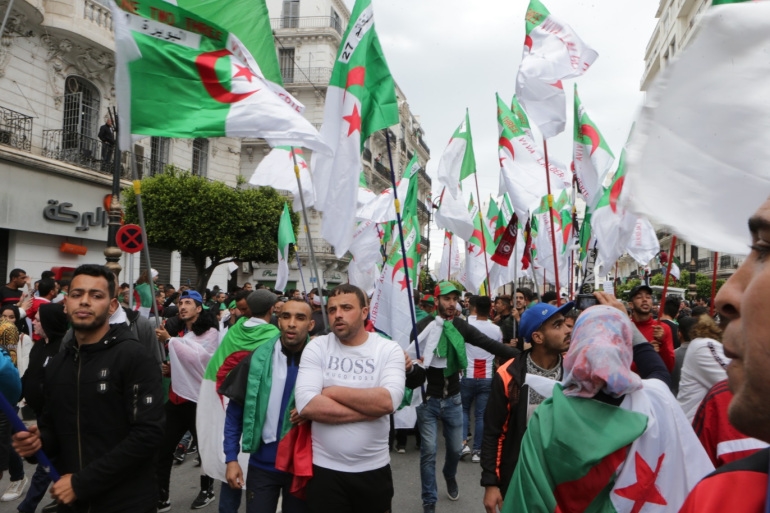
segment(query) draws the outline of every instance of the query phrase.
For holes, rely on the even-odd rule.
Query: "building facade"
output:
[[[338,49],[350,17],[350,12],[341,0],[267,0],[284,87],[290,93],[305,106],[304,116],[319,129],[323,121],[326,90],[332,73]],[[398,179],[415,152],[423,168],[419,173],[418,209],[420,225],[425,231],[429,225],[431,180],[424,169],[430,155],[418,117],[411,112],[405,94],[397,87],[400,123],[388,129],[394,168]],[[334,254],[333,249],[321,236],[321,214],[311,208],[308,214],[308,222],[314,251],[325,288],[346,282],[349,258],[338,259]],[[385,131],[379,131],[366,141],[362,157],[364,174],[370,189],[377,194],[391,185],[389,162]],[[308,289],[317,286],[310,273],[310,253],[305,234],[305,222],[301,220],[297,240],[297,249],[302,268],[302,273],[295,260],[291,261],[288,288],[303,289],[302,278]],[[241,153],[241,174],[247,181],[270,149],[261,139],[244,139]],[[239,267],[239,281],[248,280],[273,285],[277,274],[277,265],[253,262]],[[423,236],[422,255],[428,255],[428,238]]]

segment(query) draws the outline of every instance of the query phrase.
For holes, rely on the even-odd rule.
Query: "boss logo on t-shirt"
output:
[[[342,358],[333,355],[329,355],[327,361],[327,366],[326,373],[327,377],[358,381],[369,381],[374,379],[375,368],[374,359],[363,359]]]

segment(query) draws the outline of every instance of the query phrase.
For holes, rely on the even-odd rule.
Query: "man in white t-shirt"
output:
[[[475,424],[473,432],[473,450],[469,446],[466,439],[463,445],[462,457],[472,453],[472,462],[476,463],[480,462],[483,428],[483,418],[492,384],[494,355],[483,349],[466,343],[466,352],[468,365],[460,384],[463,415],[463,435],[467,435],[469,432],[471,407],[475,402],[474,415]],[[501,329],[490,320],[491,300],[488,296],[471,296],[470,301],[468,323],[476,328],[490,338],[502,343],[503,338]]]
[[[364,293],[355,286],[344,284],[335,288],[329,296],[327,309],[331,333],[311,340],[303,352],[295,389],[297,411],[301,417],[312,421],[313,476],[307,486],[307,503],[312,513],[357,513],[363,511],[370,513],[385,513],[391,510],[393,489],[388,442],[389,416],[401,403],[405,388],[405,358],[403,350],[396,343],[366,331],[364,325],[368,312]]]

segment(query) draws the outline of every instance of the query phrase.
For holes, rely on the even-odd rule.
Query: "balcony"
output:
[[[85,0],[84,5],[84,19],[89,21],[94,24],[109,31],[113,30],[112,12],[109,6],[95,0]]]
[[[332,74],[333,68],[313,67],[308,68],[289,68],[281,70],[282,79],[285,85],[294,85],[311,84],[317,86],[326,87],[329,83]]]
[[[423,218],[427,220],[430,216],[430,213],[426,205],[421,201],[417,201],[418,218]]]
[[[294,17],[287,16],[279,18],[271,18],[271,27],[273,30],[290,29],[298,29],[302,30],[331,28],[341,36],[343,32],[342,23],[339,18],[327,17]]]
[[[713,269],[712,266],[712,259],[710,258],[701,258],[703,259],[698,259],[697,264],[697,270],[702,272],[703,271],[708,271]]]
[[[384,178],[389,182],[391,181],[391,175],[390,170],[386,167],[380,162],[376,160],[375,159],[374,165],[374,169]]]
[[[63,162],[111,176],[113,172],[112,161],[113,156],[111,151],[102,154],[102,144],[100,140],[82,135],[78,133],[61,129],[54,130],[43,130],[43,143],[42,156]],[[121,177],[125,179],[131,179],[130,159],[126,158],[121,165],[122,169]]]
[[[365,162],[371,162],[372,156],[371,150],[368,148],[364,148],[363,152],[362,157]]]
[[[719,264],[721,269],[737,269],[740,264],[740,260],[734,256],[728,255],[722,255],[719,257],[720,261]]]
[[[421,135],[419,138],[419,140],[420,146],[429,154],[430,154],[430,150],[427,144],[422,137]]]
[[[432,180],[425,170],[425,168],[421,168],[419,171],[419,176],[420,176],[426,181],[429,186],[432,185]]]
[[[31,143],[33,118],[0,106],[0,144],[13,147],[20,150],[31,151]]]

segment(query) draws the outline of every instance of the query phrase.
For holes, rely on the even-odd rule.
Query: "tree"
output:
[[[427,291],[433,291],[437,283],[433,278],[427,268],[428,267],[424,267],[420,270],[419,281],[419,290],[424,292]]]
[[[697,297],[701,297],[707,299],[711,298],[712,280],[712,276],[704,273],[696,273],[696,289]],[[682,269],[679,280],[675,280],[673,276],[670,277],[669,286],[671,287],[684,288],[689,294],[690,272]],[[661,273],[651,277],[651,285],[663,286],[665,279],[665,273]],[[722,279],[718,279],[716,285],[717,293],[726,280]]]
[[[232,188],[221,182],[212,181],[169,166],[165,173],[141,179],[141,189],[148,244],[171,251],[179,251],[182,256],[192,258],[198,275],[196,289],[204,292],[215,267],[237,260],[268,262],[277,262],[277,234],[280,219],[286,199],[271,188],[248,189]],[[137,223],[136,198],[132,187],[123,190],[126,223]],[[298,225],[298,216],[292,212],[292,223],[296,232]]]

